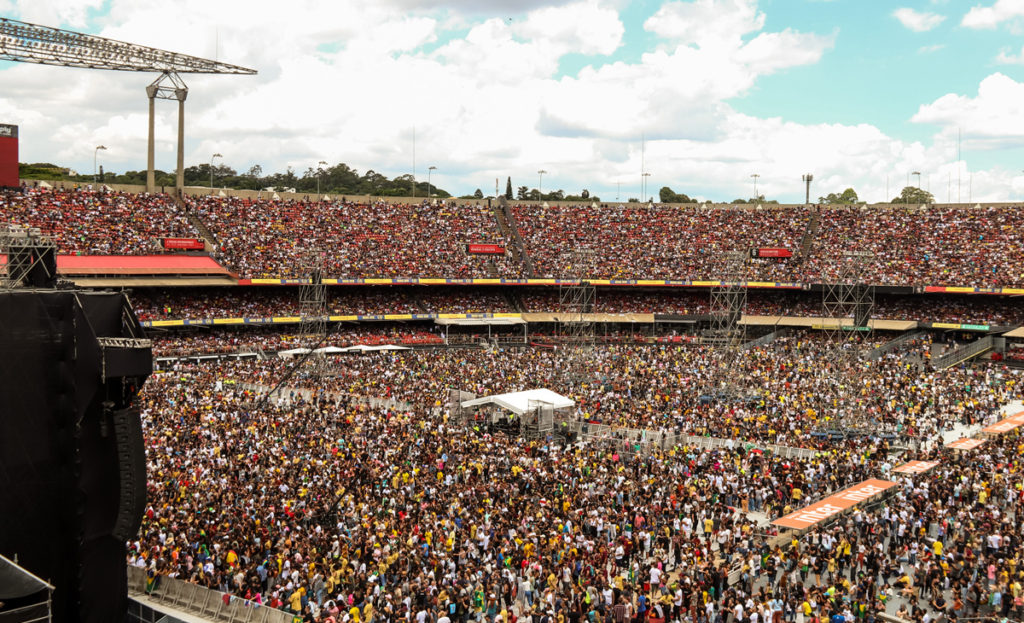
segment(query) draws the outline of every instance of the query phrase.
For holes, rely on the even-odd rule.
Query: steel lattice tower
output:
[[[307,256],[307,266],[308,282],[300,287],[300,318],[299,337],[302,347],[315,350],[325,345],[328,331],[328,320],[329,312],[327,303],[326,286],[323,281],[324,264],[322,254],[311,250]],[[305,370],[308,375],[319,378],[327,374],[329,361],[326,357],[313,354],[310,358]]]
[[[559,288],[559,313],[557,317],[559,333],[562,337],[561,354],[558,358],[560,368],[558,372],[566,387],[576,387],[593,379],[592,365],[592,354],[595,344],[595,323],[587,317],[593,312],[596,299],[596,288],[587,278],[591,274],[594,263],[594,251],[589,249],[577,249],[567,258]]]
[[[818,427],[846,434],[866,434],[875,429],[876,423],[872,417],[854,404],[826,404],[827,396],[844,386],[859,385],[863,382],[865,359],[873,333],[871,320],[874,312],[875,298],[875,287],[864,282],[865,266],[875,257],[871,252],[842,252],[838,272],[822,273],[822,333],[827,346],[824,352],[825,362],[818,368],[825,377],[821,382],[831,387],[831,391],[818,391],[823,401],[820,415],[832,418]]]
[[[720,253],[721,271],[718,285],[711,288],[709,313],[710,317],[710,328],[705,332],[704,341],[716,347],[709,390],[722,396],[739,397],[745,393],[737,381],[737,369],[741,356],[741,348],[746,339],[746,326],[740,322],[746,309],[747,299],[746,275],[748,254],[740,250]]]

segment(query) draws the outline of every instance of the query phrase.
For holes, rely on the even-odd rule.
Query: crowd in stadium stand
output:
[[[26,189],[22,192],[0,193],[0,224],[13,224],[38,228],[55,243],[60,254],[101,255],[143,255],[163,252],[160,242],[160,238],[177,237],[197,238],[198,234],[185,215],[174,203],[172,198],[164,194],[148,195],[80,190],[46,189]]]
[[[278,326],[217,327],[209,330],[201,329],[194,331],[153,334],[153,354],[158,357],[177,357],[207,355],[249,353],[260,351],[271,353],[282,350],[310,347],[311,339],[300,335],[300,324]],[[346,325],[331,328],[321,347],[344,347],[356,345],[436,345],[444,342],[443,334],[428,327],[377,323],[365,325]]]
[[[327,288],[328,310],[333,315],[369,315],[435,313],[503,313],[516,311],[510,302],[518,299],[526,312],[556,312],[561,310],[558,287],[542,288],[512,286],[503,289],[494,287],[339,286]],[[298,314],[300,307],[299,286],[283,287],[181,288],[146,288],[137,290],[130,296],[140,320],[190,319],[287,316]],[[1024,322],[1024,307],[1012,298],[975,295],[876,295],[874,317],[882,319],[975,324],[1012,325]],[[688,290],[646,291],[628,288],[598,290],[592,311],[598,313],[708,314],[710,307],[709,292]],[[822,296],[818,293],[779,291],[750,291],[747,296],[746,313],[750,315],[779,316],[821,316]]]
[[[742,367],[763,404],[692,404],[680,391],[697,387],[706,352],[691,347],[614,347],[595,354],[600,383],[574,391],[586,416],[632,424],[666,425],[735,439],[734,446],[704,451],[685,443],[636,446],[606,438],[566,447],[463,426],[443,408],[452,387],[484,394],[546,384],[558,362],[550,350],[379,353],[344,360],[343,376],[315,389],[315,399],[294,391],[260,406],[240,384],[278,379],[284,363],[252,362],[201,366],[185,364],[149,380],[142,397],[150,475],[149,504],[139,537],[130,544],[128,562],[160,575],[200,583],[317,622],[360,621],[588,623],[774,623],[875,622],[879,611],[920,623],[939,617],[1020,616],[1024,566],[1020,514],[1023,509],[1021,437],[1014,432],[969,454],[942,449],[937,433],[959,424],[993,422],[1005,402],[1022,397],[1017,375],[993,366],[937,372],[927,369],[927,343],[915,344],[862,371],[864,383],[821,384],[817,375],[823,343],[803,335],[749,353]],[[892,441],[928,441],[900,458],[936,459],[941,465],[927,474],[904,478],[889,500],[824,522],[804,536],[778,536],[758,518],[777,518],[865,478],[892,476],[887,441],[877,436],[835,443],[809,435],[819,404],[858,405],[898,434]],[[817,452],[785,458],[757,446],[774,441],[817,447]],[[366,406],[362,396],[408,400],[409,407]]]
[[[136,290],[130,297],[139,320],[230,318],[239,317],[268,317],[297,315],[302,307],[299,285],[280,288],[149,288]],[[389,289],[354,287],[342,287],[326,289],[327,310],[332,315],[372,315],[420,313],[424,311],[407,292]]]
[[[920,285],[966,285],[980,287],[1024,285],[1024,215],[1018,207],[898,209],[868,209],[857,207],[821,209],[821,226],[808,258],[793,275],[794,280],[803,281],[836,275],[844,269],[840,257],[844,251],[868,252],[873,255],[865,264],[864,279],[870,283]]]
[[[863,277],[872,283],[894,285],[959,285],[985,287],[1024,285],[1024,215],[1015,207],[935,207],[911,210],[881,207],[682,208],[639,204],[600,206],[516,205],[509,209],[513,221],[505,224],[496,211],[483,205],[455,207],[450,205],[289,201],[189,196],[181,209],[167,195],[141,195],[85,190],[28,189],[0,197],[0,209],[5,221],[37,227],[53,237],[62,253],[105,254],[146,254],[158,251],[159,237],[199,237],[186,214],[188,210],[211,230],[217,241],[216,258],[244,277],[305,277],[313,265],[322,264],[328,277],[357,278],[427,277],[480,278],[562,277],[584,273],[593,278],[650,279],[715,279],[729,274],[724,253],[781,247],[794,257],[749,259],[741,273],[753,280],[812,282],[836,276],[845,269],[844,252],[868,252]],[[469,254],[465,246],[471,243],[499,244],[506,252],[495,255]],[[517,246],[521,237],[525,260]]]
[[[806,230],[810,212],[805,209],[774,210],[704,209],[637,205],[617,207],[558,206],[516,205],[512,210],[536,277],[576,277],[585,274],[595,278],[628,279],[638,278],[667,279],[716,278],[726,269],[725,252],[738,252],[746,255],[750,249],[763,247],[797,249]],[[790,260],[758,260],[750,272],[764,279],[772,279],[786,275]]]
[[[515,276],[521,273],[505,256],[476,255],[467,253],[466,245],[472,243],[493,243],[506,246],[491,209],[484,206],[439,206],[427,204],[393,204],[382,202],[371,205],[335,202],[254,201],[235,198],[196,197],[188,199],[188,204],[214,233],[218,243],[217,257],[242,274],[252,277],[306,277],[312,265],[322,265],[325,276],[382,278],[393,277],[486,277],[498,274]]]

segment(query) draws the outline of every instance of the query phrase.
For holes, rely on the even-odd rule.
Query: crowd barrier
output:
[[[231,623],[293,623],[293,614],[266,606],[225,593],[180,580],[161,576],[149,586],[147,571],[143,568],[128,566],[127,571],[129,597],[144,597],[155,604],[150,606],[159,609],[159,604],[213,621],[219,621]]]

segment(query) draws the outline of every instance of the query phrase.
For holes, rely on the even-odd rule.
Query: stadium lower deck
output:
[[[324,378],[300,369],[278,394],[263,398],[296,362],[274,354],[308,343],[294,317],[296,288],[208,290],[136,290],[132,296],[142,316],[153,322],[161,368],[145,385],[142,402],[149,466],[150,507],[127,561],[164,581],[185,580],[316,621],[594,621],[742,622],[966,619],[1020,617],[1022,484],[1021,385],[1011,338],[1003,356],[985,355],[944,370],[932,365],[939,356],[984,335],[1004,335],[1020,322],[1013,299],[978,296],[879,296],[877,318],[905,318],[911,329],[871,331],[858,345],[868,351],[914,332],[914,338],[855,366],[834,358],[820,327],[747,326],[749,339],[775,333],[731,363],[726,377],[744,392],[738,399],[708,391],[723,379],[718,348],[700,343],[708,293],[598,293],[595,313],[656,313],[648,324],[609,318],[598,324],[584,379],[566,383],[560,328],[534,309],[557,311],[552,292],[486,288],[396,288],[330,289],[331,312],[367,317],[330,323],[329,345],[403,345],[412,349],[330,357]],[[547,434],[524,436],[506,419],[464,417],[449,406],[452,389],[482,396],[547,387],[576,401]],[[820,293],[752,295],[748,312],[811,317],[820,309]],[[442,314],[532,318],[524,327],[437,325]],[[893,484],[839,508],[845,490],[879,481]],[[218,327],[214,317],[286,320]],[[797,529],[774,523],[801,514],[813,521]],[[914,460],[937,464],[919,473],[897,471]],[[964,437],[984,440],[976,449],[955,448]],[[841,434],[855,420],[858,434]]]

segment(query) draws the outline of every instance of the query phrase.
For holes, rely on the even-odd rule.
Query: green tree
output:
[[[838,194],[834,193],[829,193],[827,196],[819,197],[818,202],[824,204],[853,204],[858,203],[859,199],[856,191],[852,188],[848,188]]]
[[[666,186],[660,189],[659,194],[660,203],[693,203],[694,201],[686,195],[682,193],[675,193],[670,187]]]
[[[587,189],[583,189],[580,196],[584,199],[588,199],[590,196],[589,190]]]
[[[507,182],[505,194],[505,198],[508,200],[513,200],[513,193],[510,175],[507,179]]]
[[[527,199],[528,194],[529,190],[528,186],[521,186],[517,188],[516,198],[519,200],[523,200]]]
[[[901,194],[891,201],[895,204],[931,204],[935,201],[933,195],[928,191],[911,186],[903,187]]]
[[[474,199],[482,199],[484,196],[480,188],[476,189],[473,195]]]

